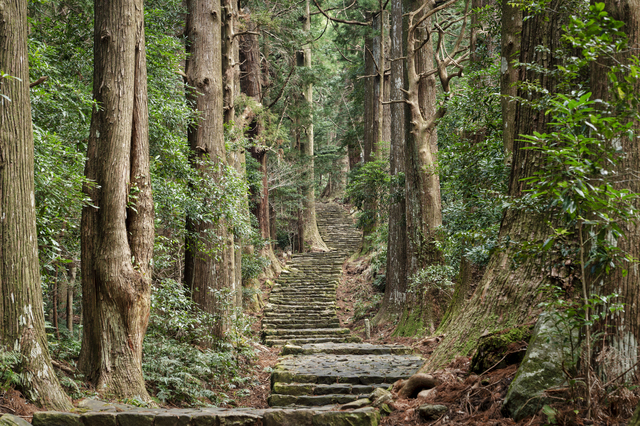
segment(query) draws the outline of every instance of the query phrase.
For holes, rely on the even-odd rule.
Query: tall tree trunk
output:
[[[256,206],[253,213],[257,217],[261,238],[266,242],[259,253],[270,260],[267,276],[272,277],[281,273],[282,267],[274,253],[271,241],[271,221],[269,205],[269,193],[267,164],[268,158],[268,150],[264,143],[262,134],[263,130],[263,125],[260,119],[256,118],[249,126],[248,137],[252,140],[252,145],[249,149],[250,154],[260,165],[260,172],[262,179],[262,192],[258,194],[252,194]],[[240,38],[240,83],[242,92],[259,103],[262,101],[262,72],[260,62],[260,51],[259,36],[255,34],[243,34]],[[257,28],[256,24],[251,21],[247,14],[247,31],[255,32]]]
[[[638,303],[640,299],[640,273],[637,265],[630,265],[626,275],[622,273],[622,268],[614,268],[611,275],[605,278],[602,283],[595,284],[588,292],[603,295],[620,294],[619,302],[624,303],[624,310],[609,316],[606,326],[600,326],[600,331],[604,333],[608,349],[614,351],[602,367],[603,373],[609,374],[606,380],[622,375],[629,381],[640,378],[640,371],[638,367],[632,368],[640,355],[640,307]],[[640,43],[640,3],[636,0],[606,0],[605,9],[612,18],[625,23],[621,30],[627,33],[629,48],[612,58],[600,58],[592,64],[591,79],[593,98],[608,101],[613,101],[614,94],[610,93],[608,71],[617,62],[629,66],[632,62],[632,54],[636,56]],[[634,175],[640,167],[640,150],[637,140],[625,136],[619,139],[625,154],[617,165],[622,180],[616,185],[618,189],[628,188],[634,193],[640,193],[640,183]],[[627,237],[617,240],[617,248],[636,259],[640,258],[640,229],[637,223],[621,223]],[[636,134],[640,131],[640,123],[635,121],[632,128]],[[640,91],[640,84],[636,81],[634,89],[636,96]],[[617,78],[621,81],[627,76],[620,73]],[[636,202],[636,208],[640,208],[640,203]]]
[[[186,62],[187,98],[200,119],[188,129],[188,138],[192,153],[192,164],[201,174],[216,177],[221,175],[221,170],[226,164],[223,124],[223,95],[221,39],[221,7],[220,0],[187,0],[188,12],[186,22],[187,48],[188,57]],[[218,321],[212,333],[216,338],[224,337],[230,302],[227,295],[220,297],[221,291],[232,291],[231,273],[233,250],[225,221],[221,219],[219,224],[201,221],[188,217],[187,222],[187,231],[188,235],[185,264],[185,284],[190,290],[193,299],[201,309],[216,316]],[[216,247],[213,241],[213,234],[222,242],[222,247]],[[221,167],[208,167],[209,161]]]
[[[309,115],[305,118],[304,127],[300,133],[300,153],[302,158],[305,163],[305,171],[303,174],[301,227],[303,244],[300,251],[304,251],[307,248],[312,251],[327,251],[329,250],[319,234],[316,220],[315,201],[314,144],[313,111],[313,87],[311,83],[305,83],[303,90],[303,97],[305,105],[309,110]],[[310,44],[307,43],[303,49],[297,53],[298,66],[303,67],[312,67]],[[309,5],[309,0],[306,0],[306,6],[304,20],[304,28],[305,34],[310,34],[311,28]]]
[[[503,123],[503,143],[506,154],[504,159],[508,162],[511,162],[514,145],[514,141],[516,136],[514,122],[515,122],[516,102],[513,98],[517,95],[518,90],[516,86],[519,72],[515,64],[518,58],[520,47],[520,42],[523,20],[522,11],[519,5],[513,5],[503,0],[502,5],[501,50],[501,104]]]
[[[76,261],[72,260],[68,267],[67,282],[67,302],[66,311],[67,323],[68,331],[72,337],[74,333],[73,327],[74,321],[73,312],[74,294],[76,283],[77,272],[77,268]]]
[[[99,392],[120,398],[137,397],[149,402],[142,372],[142,345],[149,319],[151,287],[151,266],[154,236],[154,217],[150,181],[148,135],[147,86],[143,0],[95,0],[95,8],[93,96],[99,108],[93,108],[85,175],[98,185],[85,189],[95,207],[84,207],[82,217],[82,276],[84,321],[82,347],[79,367]]]
[[[540,288],[547,280],[538,259],[528,258],[514,266],[514,259],[519,249],[518,243],[525,241],[535,242],[542,241],[548,234],[548,225],[537,214],[519,209],[507,209],[504,215],[499,235],[501,241],[511,241],[509,245],[493,255],[480,282],[471,298],[464,307],[448,317],[440,326],[438,332],[446,336],[429,359],[423,370],[431,370],[439,367],[457,355],[467,356],[474,348],[482,335],[536,320],[539,310],[538,306],[541,297]],[[536,64],[547,69],[554,67],[558,62],[551,52],[556,52],[561,33],[561,25],[566,17],[557,12],[559,0],[553,0],[545,13],[528,16],[523,25],[519,62]],[[526,149],[527,144],[520,138],[515,138],[509,189],[509,196],[520,197],[526,188],[522,180],[534,174],[541,166],[540,153]],[[528,135],[536,131],[545,132],[550,117],[543,112],[532,108],[527,104],[517,103],[516,112],[509,126],[513,126],[516,135]],[[534,70],[518,67],[518,81],[537,81],[550,92],[554,90],[553,79],[547,74],[537,74]],[[511,18],[518,19],[515,8],[503,15],[503,22],[510,22]],[[533,95],[520,89],[518,95],[531,100]],[[539,46],[547,47],[548,51],[537,50]]]
[[[229,126],[235,126],[236,114],[235,101],[239,91],[239,54],[238,41],[235,35],[235,29],[238,17],[237,0],[222,0],[222,66],[224,98],[224,111],[223,115],[224,123]],[[234,299],[233,306],[242,307],[242,240],[232,232],[227,234],[229,249],[228,267],[230,287]],[[236,149],[227,152],[227,159],[229,163],[243,179],[246,174],[245,164],[246,160],[243,148],[237,147]],[[248,197],[245,203],[248,209]]]
[[[406,215],[404,187],[400,177],[405,173],[405,105],[399,101],[404,99],[404,73],[403,48],[403,0],[391,0],[391,11],[389,36],[391,41],[390,55],[391,69],[391,83],[390,94],[391,112],[390,171],[393,183],[390,190],[392,195],[389,210],[389,222],[385,294],[379,311],[373,321],[377,326],[395,320],[402,311],[406,298],[407,277],[406,262]]]
[[[43,303],[38,255],[34,193],[34,151],[29,93],[29,72],[27,42],[27,0],[0,0],[0,70],[10,77],[0,76],[0,343],[2,349],[19,351],[22,355],[20,368],[25,377],[24,390],[29,398],[50,409],[67,410],[72,408],[71,402],[60,386],[52,366],[45,333]]]

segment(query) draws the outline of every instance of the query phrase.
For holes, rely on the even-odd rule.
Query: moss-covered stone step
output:
[[[321,344],[308,344],[299,346],[289,345],[284,347],[280,355],[309,355],[321,353],[324,354],[347,355],[410,355],[414,352],[412,348],[401,345],[377,345],[365,343],[354,344],[352,343],[325,343]]]
[[[331,318],[321,321],[305,321],[303,322],[296,318],[297,319],[267,319],[263,320],[263,329],[276,328],[301,329],[326,328],[333,328],[340,327],[339,320],[336,318]]]
[[[314,395],[302,395],[298,396],[278,394],[271,394],[267,401],[270,407],[287,406],[320,406],[334,404],[343,404],[354,401],[358,399],[365,398],[369,396],[368,394],[362,395],[338,394],[322,395],[312,396]]]
[[[178,425],[201,426],[288,426],[296,425],[331,426],[378,426],[380,419],[380,414],[376,409],[368,407],[351,411],[335,411],[335,405],[308,408],[286,409],[271,408],[267,409],[222,409],[214,408],[192,409],[152,409],[131,407],[129,410],[117,412],[111,407],[101,411],[94,411],[83,413],[49,412],[36,412],[33,416],[32,424],[36,426],[151,426]]]
[[[272,385],[272,393],[276,394],[291,395],[328,395],[333,394],[368,395],[372,393],[375,389],[379,387],[387,389],[393,385],[384,383],[366,385],[338,383],[340,384],[311,384],[289,383],[283,383],[277,382]]]

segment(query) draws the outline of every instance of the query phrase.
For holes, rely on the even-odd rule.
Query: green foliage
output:
[[[183,406],[206,405],[218,405],[231,401],[230,391],[247,382],[250,375],[249,363],[254,355],[246,339],[249,329],[249,324],[239,312],[235,313],[236,320],[230,323],[230,330],[225,341],[216,343],[215,349],[199,346],[204,342],[219,319],[200,311],[180,283],[167,279],[160,283],[153,293],[149,328],[144,342],[143,353],[143,371],[147,385],[153,396],[161,402]]]
[[[430,265],[417,271],[414,275],[409,278],[408,285],[409,291],[415,293],[420,290],[427,292],[435,290],[451,299],[454,290],[455,268],[447,265],[437,265]]]
[[[4,392],[13,387],[20,387],[24,382],[24,376],[18,372],[20,364],[21,364],[22,356],[19,352],[11,351],[7,351],[0,347],[0,392]]]
[[[347,194],[348,198],[359,211],[358,217],[357,226],[361,228],[368,226],[372,223],[385,221],[388,214],[389,204],[389,195],[391,179],[389,172],[389,163],[388,159],[374,159],[376,160],[365,163],[359,167],[353,169],[349,174],[349,184],[347,188]],[[377,200],[376,204],[371,203],[372,200]]]

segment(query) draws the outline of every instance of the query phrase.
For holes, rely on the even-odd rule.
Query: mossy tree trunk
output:
[[[0,72],[9,75],[5,78],[0,74],[0,338],[1,350],[14,350],[22,353],[21,372],[25,375],[24,391],[29,398],[49,409],[66,411],[72,408],[71,402],[62,389],[52,368],[44,325],[44,315],[37,241],[34,189],[34,147],[29,90],[29,72],[27,42],[27,0],[0,0]]]
[[[503,216],[499,236],[506,246],[492,256],[481,281],[470,299],[462,309],[455,310],[439,327],[438,333],[446,335],[422,370],[428,371],[439,367],[458,355],[467,356],[474,348],[482,335],[535,321],[539,312],[540,292],[541,286],[549,281],[538,259],[529,257],[518,263],[514,261],[519,250],[519,242],[542,242],[549,232],[548,225],[536,214],[519,209],[508,209]],[[519,62],[536,64],[547,69],[554,67],[558,61],[553,55],[560,40],[561,26],[566,17],[556,12],[559,0],[553,0],[546,12],[529,16],[523,21]],[[526,149],[526,144],[519,138],[515,138],[509,188],[509,195],[514,198],[522,195],[526,185],[521,180],[532,175],[541,167],[541,153]],[[514,127],[516,135],[531,134],[535,131],[545,132],[550,117],[542,111],[531,108],[529,104],[517,103],[513,121],[505,124]],[[549,91],[554,90],[554,83],[549,74],[538,74],[534,70],[518,67],[518,81],[537,81]],[[503,23],[518,19],[517,11],[511,8],[503,18]],[[530,100],[535,95],[519,88],[518,95]],[[544,46],[550,50],[539,50],[538,46]]]
[[[149,318],[154,234],[154,217],[149,165],[147,87],[143,0],[95,0],[93,97],[99,107],[93,109],[85,173],[98,186],[85,188],[94,206],[84,207],[82,215],[82,277],[84,325],[79,367],[100,393],[119,398],[137,397],[150,402],[142,373],[142,345]]]

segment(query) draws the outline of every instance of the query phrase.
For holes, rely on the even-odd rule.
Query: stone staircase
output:
[[[275,283],[270,295],[269,302],[265,308],[262,323],[262,332],[265,343],[271,346],[282,346],[287,343],[296,345],[312,343],[343,342],[359,342],[359,337],[349,335],[349,330],[340,326],[336,311],[336,290],[341,273],[342,265],[346,256],[356,250],[361,239],[360,233],[356,230],[351,219],[341,206],[334,204],[318,204],[317,208],[318,224],[321,234],[332,250],[327,253],[306,253],[294,255],[289,265],[289,271],[284,271]]]
[[[331,251],[327,253],[307,253],[295,256],[290,264],[290,272],[281,276],[274,285],[262,324],[266,345],[283,346],[281,357],[271,376],[271,394],[268,400],[271,407],[325,407],[366,398],[377,388],[387,388],[400,379],[405,379],[418,372],[424,361],[418,356],[411,354],[411,348],[398,345],[378,345],[359,343],[359,337],[349,335],[349,329],[341,328],[335,311],[336,289],[341,273],[341,266],[347,256],[355,252],[361,240],[361,234],[355,229],[352,219],[342,207],[336,204],[316,204],[318,226],[322,237]]]

